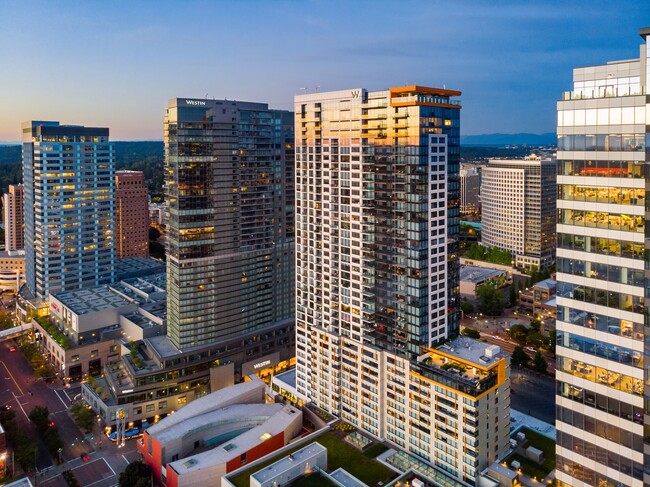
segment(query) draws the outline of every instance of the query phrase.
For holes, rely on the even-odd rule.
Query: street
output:
[[[81,391],[79,386],[65,390],[60,380],[53,384],[47,384],[33,376],[33,371],[26,358],[18,351],[10,352],[9,347],[18,345],[12,340],[0,343],[0,405],[9,405],[16,413],[16,419],[21,427],[37,440],[38,450],[36,465],[39,472],[38,483],[42,485],[63,485],[52,479],[59,478],[58,482],[63,481],[59,473],[65,469],[72,469],[82,485],[110,486],[117,483],[117,476],[130,462],[139,458],[136,448],[136,440],[128,441],[125,447],[119,448],[99,431],[99,426],[95,426],[89,436],[79,430],[68,412],[73,397]],[[36,406],[47,406],[51,417],[58,429],[64,446],[61,456],[65,465],[55,466],[46,448],[28,418],[29,413]],[[90,462],[84,462],[79,457],[83,454],[90,454]]]
[[[517,367],[511,367],[511,407],[521,412],[529,415],[553,425],[555,422],[555,381],[552,377],[546,376],[524,369]]]

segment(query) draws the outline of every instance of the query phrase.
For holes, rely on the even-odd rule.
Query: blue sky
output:
[[[0,141],[20,139],[20,122],[33,119],[59,120],[63,123],[109,126],[113,140],[162,139],[163,115],[167,100],[174,97],[212,97],[268,102],[271,107],[290,109],[301,87],[320,86],[321,91],[359,87],[378,89],[409,84],[436,86],[462,90],[462,134],[525,132],[541,133],[555,131],[555,103],[563,91],[571,90],[572,67],[639,57],[639,28],[650,26],[650,0],[588,1],[485,2],[421,0],[369,1],[230,0],[226,1],[65,1],[49,2],[1,0],[0,5]]]

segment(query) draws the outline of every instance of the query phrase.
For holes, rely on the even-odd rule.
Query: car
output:
[[[16,350],[17,350],[15,346],[11,346],[9,349],[10,352],[16,352]]]
[[[88,454],[83,454],[79,456],[81,457],[79,458],[83,461],[81,462],[86,462],[90,460],[90,455]]]
[[[7,404],[3,405],[0,409],[4,411],[8,411],[11,410],[11,405]]]
[[[525,350],[531,352],[531,353],[535,353],[538,351],[535,348],[531,347],[525,347]]]

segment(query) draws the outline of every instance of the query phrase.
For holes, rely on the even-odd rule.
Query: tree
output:
[[[523,325],[519,324],[516,324],[511,326],[508,333],[511,338],[519,343],[523,346],[526,342],[527,337],[528,333],[528,329]]]
[[[483,313],[489,316],[499,316],[502,314],[504,305],[500,291],[489,285],[481,285],[476,288],[476,294],[479,299],[479,310]]]
[[[6,330],[12,327],[13,327],[13,321],[12,316],[8,314],[6,310],[0,310],[0,329],[2,330]]]
[[[95,415],[92,410],[87,407],[81,403],[74,403],[70,408],[70,412],[72,415],[76,424],[79,428],[85,430],[88,434],[93,427],[95,423]]]
[[[15,438],[12,442],[14,446],[14,457],[16,462],[26,471],[30,466],[34,465],[35,459],[38,451],[38,447],[35,441],[27,434],[22,431],[18,431]]]
[[[534,320],[531,320],[529,328],[532,331],[540,332],[542,323],[541,322],[541,321],[537,319],[532,319]]]
[[[46,431],[50,424],[49,411],[48,407],[39,406],[35,406],[29,414],[29,418],[34,424],[38,432],[42,434]]]
[[[546,361],[543,357],[540,351],[537,351],[537,352],[534,357],[531,366],[531,368],[536,371],[542,373],[546,373],[548,365]]]
[[[461,335],[476,339],[480,339],[480,335],[481,336],[479,331],[473,328],[468,327],[464,327],[461,332]]]
[[[119,477],[119,487],[134,487],[138,486],[138,482],[143,478],[147,480],[149,486],[151,471],[149,466],[141,461],[137,460],[129,464]]]
[[[517,300],[517,295],[514,283],[512,283],[509,287],[509,300],[510,306],[514,306],[516,304]]]
[[[557,332],[557,330],[556,329],[553,329],[549,331],[548,338],[548,350],[553,354],[557,353],[556,352]]]
[[[514,365],[524,367],[527,365],[530,360],[529,356],[525,352],[522,346],[517,346],[513,351],[511,358],[511,363]]]
[[[150,227],[149,230],[149,240],[154,241],[155,241],[161,236],[161,232],[156,228],[154,227]]]
[[[460,306],[461,309],[465,315],[468,315],[474,312],[474,307],[472,303],[468,301],[461,301]]]

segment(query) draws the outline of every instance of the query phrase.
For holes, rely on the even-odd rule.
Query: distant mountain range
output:
[[[461,145],[470,146],[535,146],[556,146],[557,138],[555,133],[534,134],[530,133],[518,133],[516,134],[493,134],[471,135],[461,136]]]

